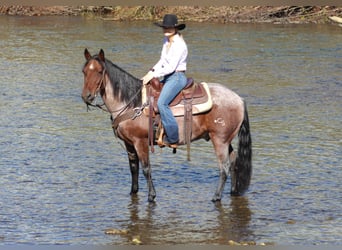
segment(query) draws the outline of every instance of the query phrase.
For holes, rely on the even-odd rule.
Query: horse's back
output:
[[[238,107],[242,107],[242,111],[244,106],[244,102],[242,98],[235,92],[222,84],[218,83],[208,83],[209,88],[211,93],[213,104],[220,106]]]

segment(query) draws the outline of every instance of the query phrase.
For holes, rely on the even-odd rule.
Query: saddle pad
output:
[[[203,87],[207,94],[207,98],[203,99],[204,101],[200,103],[194,104],[192,106],[192,114],[197,114],[205,112],[211,109],[212,107],[212,100],[208,84],[204,82],[200,83]],[[179,104],[170,107],[171,111],[172,111],[174,116],[184,116],[184,107],[186,103],[185,103],[183,99]],[[147,99],[146,90],[145,86],[142,91],[142,98],[143,103],[145,103]],[[148,106],[144,108],[144,114],[149,117],[149,108]],[[186,100],[186,101],[190,101],[191,99],[190,100]]]

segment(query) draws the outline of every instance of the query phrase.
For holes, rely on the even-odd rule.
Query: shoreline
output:
[[[141,20],[152,21],[161,20],[165,13],[175,13],[181,21],[209,22],[216,23],[264,23],[287,24],[305,24],[309,23],[320,24],[337,24],[331,17],[333,16],[342,17],[342,7],[330,6],[279,6],[275,7],[259,6],[241,6],[237,7],[227,6],[212,7],[206,6],[136,6],[132,7],[110,6],[51,6],[49,7],[13,5],[14,6],[0,6],[0,15],[15,16],[86,16],[90,18],[100,18],[106,21],[130,21]]]

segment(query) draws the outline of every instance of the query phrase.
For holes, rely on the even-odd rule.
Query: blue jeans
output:
[[[183,72],[175,72],[165,77],[162,82],[163,86],[160,96],[157,103],[161,118],[162,124],[166,133],[168,142],[173,143],[177,142],[179,140],[178,125],[174,116],[171,110],[170,111],[169,105],[179,92],[184,88],[187,83],[187,78]]]

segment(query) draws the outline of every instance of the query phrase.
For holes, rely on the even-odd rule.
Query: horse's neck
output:
[[[114,117],[116,117],[122,110],[127,104],[124,102],[120,101],[120,98],[115,98],[113,86],[108,76],[106,76],[106,83],[104,91],[101,96],[107,109],[112,115]]]

